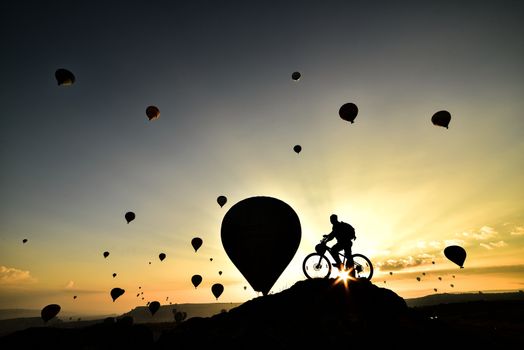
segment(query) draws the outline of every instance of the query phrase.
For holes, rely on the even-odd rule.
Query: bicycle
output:
[[[345,255],[339,252],[333,252],[329,246],[327,246],[326,238],[323,238],[315,247],[315,252],[306,256],[303,262],[303,272],[308,279],[317,278],[327,278],[330,276],[332,268],[332,263],[325,253],[329,252],[333,258],[333,254],[339,254],[343,265],[346,266],[346,261],[347,259]],[[352,254],[354,265],[353,267],[354,277],[358,279],[364,279],[371,280],[373,273],[373,266],[369,258],[368,258],[362,254],[355,253],[357,254]]]

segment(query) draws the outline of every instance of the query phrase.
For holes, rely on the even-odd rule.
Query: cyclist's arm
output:
[[[326,242],[328,242],[335,238],[334,232],[333,231],[328,234],[323,236],[326,238]]]

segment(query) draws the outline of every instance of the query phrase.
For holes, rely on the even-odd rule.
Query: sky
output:
[[[39,308],[58,302],[64,311],[83,313],[121,313],[152,300],[168,303],[216,303],[210,285],[221,282],[225,288],[218,302],[243,302],[259,296],[229,259],[220,240],[221,219],[235,203],[253,196],[273,196],[289,204],[300,218],[302,236],[298,250],[271,290],[275,294],[304,279],[302,260],[331,228],[329,216],[334,213],[355,227],[357,237],[352,250],[370,257],[375,267],[374,283],[407,298],[439,293],[524,289],[524,98],[524,5],[519,1],[169,1],[6,1],[0,3],[0,102],[2,106],[0,136],[0,308]],[[468,253],[463,270],[443,255],[444,247],[460,244]],[[61,67],[72,71],[77,79],[72,86],[58,86],[53,73]],[[353,124],[339,118],[339,107],[352,101],[360,110]],[[431,124],[431,115],[440,110],[450,111],[452,118],[448,129]],[[160,108],[159,119],[150,122],[144,112],[149,104]],[[113,303],[108,292],[116,286],[127,292]],[[203,282],[196,290],[189,280],[193,274],[202,274]],[[190,245],[192,237],[201,237],[204,243],[196,253]],[[136,213],[136,219],[128,225],[123,217],[128,210]],[[222,208],[215,199],[222,194],[229,200]],[[299,82],[290,79],[294,70],[303,74]],[[299,155],[292,150],[297,143],[303,147]],[[168,256],[163,262],[157,258],[161,251]]]

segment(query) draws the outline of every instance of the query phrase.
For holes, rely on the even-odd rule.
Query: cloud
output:
[[[432,248],[437,250],[442,248],[443,244],[442,242],[438,241],[428,241],[430,242],[422,241],[418,241],[417,243],[417,247],[423,249]]]
[[[385,261],[380,261],[375,264],[383,271],[390,270],[400,270],[404,268],[418,266],[432,260],[433,256],[424,254],[416,257],[410,256],[404,258],[392,259],[388,259]]]
[[[452,245],[456,245],[463,246],[465,245],[465,241],[460,239],[454,239],[450,240],[445,240],[444,242],[446,247]]]
[[[507,246],[507,243],[501,240],[502,241],[485,243],[480,243],[480,247],[481,246],[489,250],[491,250],[495,248],[499,248]]]
[[[514,230],[510,232],[511,235],[516,236],[520,236],[524,235],[524,227],[522,226],[516,226]]]
[[[74,281],[70,280],[65,287],[65,289],[73,289],[74,287]]]
[[[32,283],[37,282],[35,278],[31,276],[30,271],[22,270],[10,267],[4,266],[0,266],[0,285],[10,285],[28,283]]]
[[[492,238],[497,235],[498,235],[498,232],[493,229],[492,227],[488,226],[482,226],[479,230],[478,232],[470,232],[466,231],[459,234],[457,234],[457,236],[467,238],[465,239],[483,240],[487,240]]]

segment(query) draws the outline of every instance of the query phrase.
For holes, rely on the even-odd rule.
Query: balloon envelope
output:
[[[150,121],[153,120],[158,119],[160,115],[160,110],[155,106],[148,106],[146,109],[146,114],[147,116]]]
[[[106,250],[103,254],[104,258],[107,258],[109,256],[109,252],[107,251]]]
[[[115,273],[112,274],[113,278],[114,278],[118,275]]]
[[[449,124],[451,119],[451,114],[447,111],[444,110],[436,112],[432,117],[431,120],[433,124],[439,126],[447,128]]]
[[[444,249],[444,254],[448,259],[456,264],[462,268],[463,268],[463,265],[466,258],[466,251],[462,247],[454,245],[450,246],[449,246]]]
[[[354,121],[358,113],[358,107],[353,103],[347,103],[343,105],[342,105],[339,110],[339,116],[344,120],[354,123]]]
[[[23,239],[22,243],[23,241],[24,245],[28,240],[27,239]]]
[[[199,248],[200,248],[203,242],[201,238],[197,237],[196,237],[192,239],[191,244],[195,250],[196,253]]]
[[[221,206],[219,207],[223,207],[223,205],[225,205],[227,201],[227,197],[226,197],[222,195],[218,197],[217,198],[217,203]]]
[[[193,275],[191,279],[191,281],[195,288],[195,290],[202,281],[202,276],[200,275]]]
[[[125,215],[125,218],[128,224],[136,218],[135,213],[131,212],[127,212]]]
[[[294,256],[300,243],[301,237],[301,227],[299,218],[293,209],[286,203],[278,199],[270,197],[251,197],[236,203],[224,216],[221,227],[221,240],[227,255],[253,288],[255,290],[267,295],[272,287]]]
[[[223,292],[224,288],[222,284],[218,283],[214,284],[213,284],[211,289],[213,294],[216,298],[218,301],[218,299]]]
[[[59,69],[55,71],[55,77],[59,86],[67,86],[72,85],[75,81],[75,77],[71,71],[64,69]]]
[[[112,298],[113,302],[119,297],[125,293],[125,290],[120,288],[113,288],[110,293],[110,294]]]
[[[293,71],[291,78],[292,76],[292,80],[297,81],[301,78],[301,73],[297,71],[295,71],[294,73]]]
[[[50,304],[46,306],[41,310],[41,318],[42,318],[44,322],[46,322],[50,320],[54,317],[60,312],[61,308],[58,304]]]
[[[160,307],[160,303],[158,301],[154,301],[150,303],[149,303],[148,307],[150,312],[154,317],[154,314],[158,311]]]
[[[162,261],[166,258],[166,254],[164,253],[160,253],[159,256],[160,261]]]
[[[301,152],[302,148],[300,145],[295,145],[293,148],[293,149],[297,154]]]

